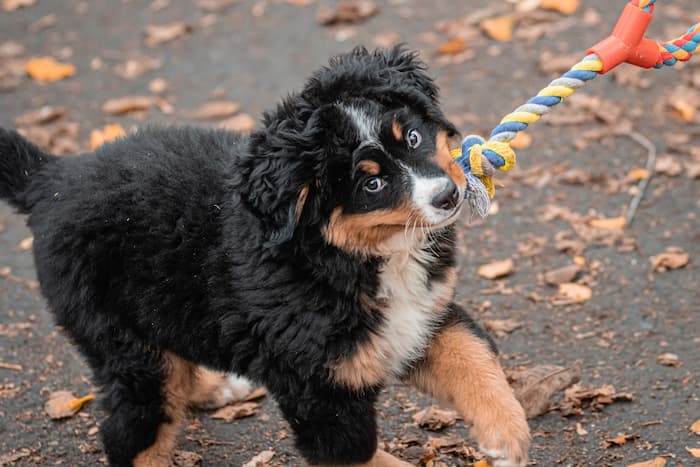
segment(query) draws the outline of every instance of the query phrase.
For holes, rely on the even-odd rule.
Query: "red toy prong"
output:
[[[588,50],[588,54],[595,53],[604,64],[600,74],[606,73],[622,63],[627,62],[645,68],[651,68],[657,64],[661,53],[657,42],[644,37],[648,27],[653,17],[651,13],[642,10],[632,3],[628,3],[622,13],[611,35]]]

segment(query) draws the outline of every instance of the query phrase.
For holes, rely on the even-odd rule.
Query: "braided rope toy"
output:
[[[485,218],[489,210],[490,200],[495,194],[495,185],[493,179],[496,170],[507,171],[516,164],[516,155],[510,144],[518,133],[526,129],[553,108],[597,76],[608,72],[625,61],[644,68],[661,68],[674,65],[680,61],[687,61],[695,54],[700,52],[700,23],[695,24],[683,36],[671,41],[659,43],[644,36],[652,18],[656,0],[631,0],[626,6],[611,35],[588,50],[587,55],[562,76],[552,82],[526,103],[504,117],[486,141],[479,136],[472,135],[465,138],[460,148],[453,150],[452,155],[467,175],[468,187],[466,196],[473,213]]]

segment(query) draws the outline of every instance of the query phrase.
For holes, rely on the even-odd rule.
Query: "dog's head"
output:
[[[291,239],[296,231],[316,229],[328,243],[348,251],[378,255],[388,243],[417,232],[435,231],[453,223],[460,210],[466,186],[464,173],[449,155],[448,139],[457,132],[438,107],[437,88],[424,71],[425,67],[415,54],[396,48],[386,51],[369,52],[362,48],[333,59],[330,64],[313,75],[301,93],[288,97],[276,110],[265,115],[263,128],[251,138],[252,168],[247,175],[249,186],[248,201],[270,220],[271,242],[281,243]]]

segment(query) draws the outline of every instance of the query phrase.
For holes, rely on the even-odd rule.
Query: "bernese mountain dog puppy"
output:
[[[455,221],[461,213],[467,185],[464,173],[449,155],[448,138],[457,132],[439,108],[437,88],[416,55],[400,48],[371,52],[361,48],[337,57],[312,75],[301,92],[291,95],[263,117],[261,127],[248,136],[218,129],[148,127],[82,156],[58,158],[45,153],[14,131],[0,129],[0,196],[26,215],[34,237],[34,256],[41,289],[56,320],[84,355],[103,394],[104,418],[99,429],[110,466],[169,465],[179,427],[190,405],[226,403],[242,384],[214,371],[242,375],[268,388],[294,431],[297,449],[311,465],[401,466],[407,464],[378,449],[375,401],[386,382],[396,378],[455,406],[463,418],[474,423],[471,432],[495,466],[525,465],[530,438],[524,412],[505,379],[493,342],[453,300],[457,276],[455,268]]]

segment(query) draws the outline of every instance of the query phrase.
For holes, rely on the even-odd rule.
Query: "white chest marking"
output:
[[[385,310],[385,321],[379,333],[385,344],[387,365],[393,375],[398,376],[404,372],[408,363],[421,356],[431,337],[441,314],[435,307],[435,301],[446,293],[443,289],[448,286],[438,283],[433,283],[432,291],[428,284],[428,273],[426,267],[429,253],[418,250],[393,253],[380,274],[380,286],[378,297],[386,301],[388,306]]]

